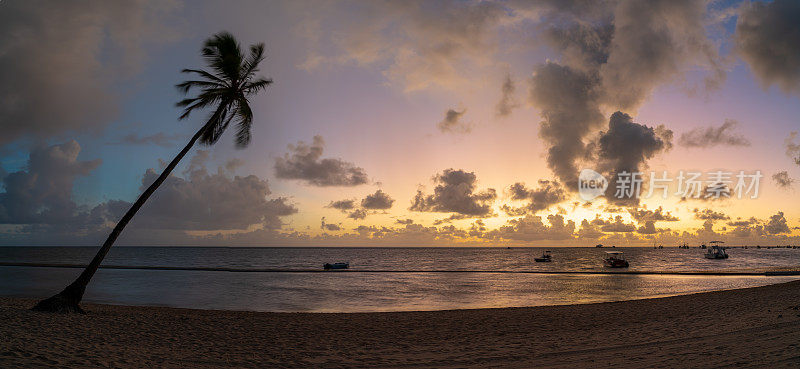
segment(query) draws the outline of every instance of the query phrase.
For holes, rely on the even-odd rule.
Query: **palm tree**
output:
[[[59,293],[38,303],[32,310],[68,313],[73,312],[84,313],[79,305],[86,287],[115,241],[135,214],[154,192],[165,180],[198,140],[204,145],[212,145],[217,142],[232,121],[236,123],[237,128],[235,141],[238,147],[245,147],[250,142],[253,117],[248,98],[265,89],[273,81],[255,76],[260,62],[264,60],[264,44],[251,45],[249,55],[245,57],[238,42],[230,33],[221,32],[205,41],[202,54],[210,70],[184,69],[183,73],[193,74],[197,79],[186,81],[175,86],[186,95],[193,89],[199,89],[198,96],[184,99],[175,105],[185,108],[179,120],[187,118],[194,110],[212,107],[213,110],[205,124],[197,131],[187,144],[169,164],[157,179],[141,195],[115,226],[103,245],[93,259],[76,280]]]

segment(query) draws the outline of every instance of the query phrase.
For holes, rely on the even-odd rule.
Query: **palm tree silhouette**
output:
[[[59,293],[34,305],[33,310],[68,313],[73,312],[84,313],[79,305],[86,287],[106,255],[127,224],[158,187],[165,181],[173,170],[198,140],[203,144],[211,145],[215,144],[231,123],[235,122],[237,130],[235,140],[238,147],[246,147],[250,141],[253,117],[248,98],[266,88],[273,81],[255,76],[260,62],[264,60],[264,43],[251,45],[249,55],[245,57],[236,39],[230,33],[220,32],[205,41],[202,54],[211,70],[183,69],[183,73],[193,74],[197,79],[186,81],[175,86],[186,95],[193,89],[199,89],[197,96],[184,99],[175,105],[185,109],[179,119],[186,119],[194,110],[214,107],[206,123],[194,135],[188,143],[169,164],[155,181],[141,195],[115,226],[103,245],[93,259],[76,280]]]

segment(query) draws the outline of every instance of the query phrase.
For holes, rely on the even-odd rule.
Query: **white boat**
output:
[[[719,241],[712,241],[708,243],[711,245],[705,250],[707,250],[704,256],[707,259],[726,259],[729,257],[726,252],[724,247],[719,245],[725,242]]]

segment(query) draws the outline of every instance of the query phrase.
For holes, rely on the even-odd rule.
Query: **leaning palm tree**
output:
[[[204,145],[214,145],[233,121],[237,127],[235,140],[238,147],[244,147],[249,143],[251,135],[250,131],[253,117],[248,98],[266,88],[273,81],[255,76],[260,62],[264,59],[264,44],[251,45],[249,55],[245,56],[236,40],[230,33],[221,32],[206,40],[202,52],[210,70],[185,69],[181,72],[195,75],[196,79],[186,81],[176,86],[182,93],[187,94],[193,89],[199,89],[197,96],[184,99],[176,104],[184,109],[180,120],[187,118],[194,110],[212,108],[208,120],[195,134],[155,181],[141,195],[115,226],[103,245],[93,259],[76,280],[59,293],[38,303],[33,309],[38,311],[67,312],[83,312],[79,305],[86,287],[115,241],[132,218],[153,193],[165,180],[198,140]]]

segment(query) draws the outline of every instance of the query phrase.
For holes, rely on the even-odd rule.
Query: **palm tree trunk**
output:
[[[47,299],[40,301],[31,309],[37,311],[68,313],[84,313],[79,304],[83,296],[86,287],[114,243],[125,227],[141,207],[161,184],[165,181],[177,165],[190,150],[205,130],[205,125],[194,135],[188,143],[169,164],[160,175],[141,195],[115,226],[104,243],[91,262],[83,271],[78,278],[59,293]]]

